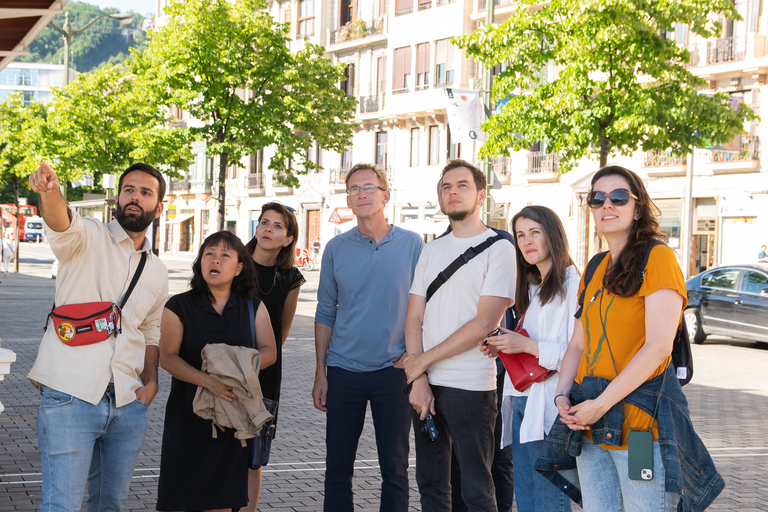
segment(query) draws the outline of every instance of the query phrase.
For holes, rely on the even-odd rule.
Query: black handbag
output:
[[[271,443],[274,437],[276,428],[275,422],[278,406],[278,402],[273,400],[263,398],[263,402],[268,412],[272,415],[271,419],[264,423],[261,428],[259,435],[255,437],[251,440],[251,446],[249,464],[250,469],[255,470],[260,468],[268,463],[270,455]],[[255,314],[253,300],[249,298],[247,299],[249,312],[253,348],[257,349],[255,329]]]

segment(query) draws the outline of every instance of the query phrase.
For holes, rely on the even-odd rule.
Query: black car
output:
[[[715,267],[686,281],[688,305],[684,313],[690,339],[696,343],[702,343],[708,335],[715,334],[742,338],[755,341],[768,342],[768,265],[750,264]]]

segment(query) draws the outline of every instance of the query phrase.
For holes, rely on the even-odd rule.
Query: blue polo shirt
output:
[[[327,355],[326,365],[353,371],[373,371],[392,366],[405,351],[404,331],[408,298],[416,264],[424,246],[422,238],[416,233],[393,226],[391,232],[378,243],[360,233],[357,227],[335,237],[329,241],[323,253],[315,321],[334,328]]]

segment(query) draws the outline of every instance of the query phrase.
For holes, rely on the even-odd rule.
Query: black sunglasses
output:
[[[268,208],[273,206],[278,205],[284,208],[290,212],[295,214],[296,213],[296,209],[287,205],[274,201],[273,202],[269,202],[262,205],[262,211],[264,211]]]
[[[638,201],[638,197],[626,189],[621,188],[614,190],[607,195],[603,192],[599,191],[591,191],[587,197],[587,205],[592,209],[602,207],[607,199],[615,206],[623,206],[628,204],[630,197]]]

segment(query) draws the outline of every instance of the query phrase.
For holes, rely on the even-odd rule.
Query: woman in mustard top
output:
[[[621,166],[608,166],[599,170],[592,179],[592,190],[587,199],[597,229],[607,242],[610,251],[598,267],[584,294],[584,307],[563,360],[555,400],[561,420],[574,430],[582,430],[585,437],[581,454],[576,460],[585,512],[635,510],[647,512],[676,510],[679,494],[665,492],[664,467],[659,446],[657,425],[651,415],[622,400],[630,393],[647,381],[663,373],[669,363],[674,339],[686,300],[685,282],[674,253],[667,245],[659,244],[651,250],[642,282],[638,270],[649,244],[663,239],[656,216],[658,212],[639,177]],[[621,445],[594,445],[589,427],[614,406],[621,407],[624,412]],[[628,455],[630,426],[632,430],[651,430],[653,442],[647,435],[638,452],[645,457],[653,456],[653,477],[647,480],[648,472],[640,480],[630,479]],[[573,405],[567,396],[575,380],[580,385],[585,377],[601,377],[611,382],[597,398]]]

